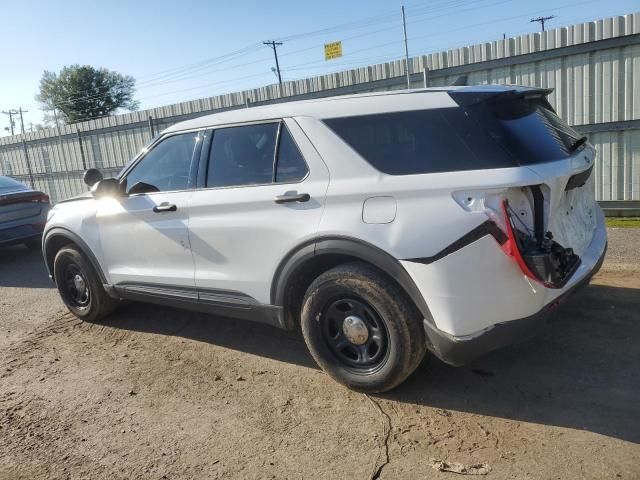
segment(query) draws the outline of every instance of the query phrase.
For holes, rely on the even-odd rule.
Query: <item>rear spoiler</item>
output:
[[[464,107],[487,101],[498,101],[513,98],[536,99],[536,98],[545,99],[549,94],[553,92],[553,89],[531,88],[524,88],[521,87],[512,89],[499,91],[467,89],[454,90],[448,93],[458,105]]]

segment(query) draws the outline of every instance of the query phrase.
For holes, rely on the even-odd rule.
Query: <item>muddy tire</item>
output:
[[[112,312],[118,306],[118,301],[109,296],[105,290],[99,277],[93,266],[83,254],[73,247],[68,247],[60,250],[56,255],[54,262],[54,276],[58,290],[63,301],[70,311],[80,319],[90,322],[98,321]]]
[[[304,297],[301,315],[301,326],[305,341],[315,361],[332,378],[354,390],[370,393],[387,391],[397,386],[415,370],[423,358],[426,350],[425,340],[418,312],[402,290],[383,273],[365,263],[355,262],[341,265],[322,274],[310,285]]]

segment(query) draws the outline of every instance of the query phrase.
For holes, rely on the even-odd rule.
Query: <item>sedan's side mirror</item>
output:
[[[87,186],[92,187],[97,183],[103,179],[103,175],[99,170],[94,168],[90,168],[84,172],[83,179],[84,182]]]
[[[98,181],[92,189],[93,194],[96,198],[107,197],[117,197],[122,196],[123,192],[122,184],[120,182],[117,178],[109,178]]]

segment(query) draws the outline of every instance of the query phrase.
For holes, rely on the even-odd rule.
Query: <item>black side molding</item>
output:
[[[461,249],[487,235],[491,235],[501,246],[508,240],[506,235],[492,220],[487,220],[439,252],[432,256],[428,257],[413,258],[405,259],[407,261],[425,264],[429,264],[441,259]]]
[[[114,285],[113,288],[120,298],[147,303],[179,308],[211,314],[254,321],[282,328],[282,308],[262,304],[252,297],[240,292],[226,290],[198,288],[136,282],[126,282]]]

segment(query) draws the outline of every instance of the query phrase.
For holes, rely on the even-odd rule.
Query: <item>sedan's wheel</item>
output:
[[[376,269],[362,263],[349,263],[337,267],[320,275],[307,290],[303,303],[301,324],[306,343],[314,359],[331,377],[353,389],[368,392],[379,392],[389,390],[400,383],[413,372],[423,357],[426,350],[424,335],[416,309],[397,285]]]
[[[111,313],[117,305],[117,301],[107,294],[97,273],[91,264],[82,253],[71,246],[60,250],[57,254],[54,261],[54,276],[58,290],[62,299],[71,312],[81,319],[88,321],[96,321]]]

